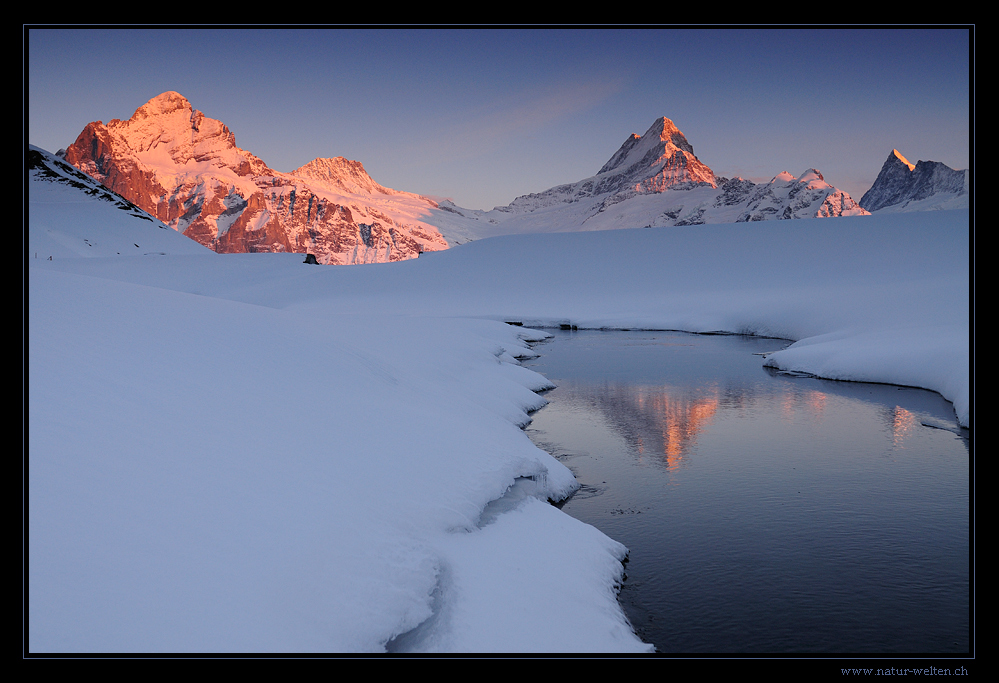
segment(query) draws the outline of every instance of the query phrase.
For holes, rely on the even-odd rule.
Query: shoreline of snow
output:
[[[970,375],[968,357],[957,357],[950,361],[943,360],[931,369],[908,370],[883,369],[892,364],[891,349],[901,344],[912,344],[912,336],[921,336],[922,355],[928,357],[935,355],[943,359],[953,355],[952,340],[963,338],[970,343],[967,330],[962,328],[943,328],[935,330],[937,338],[927,338],[927,329],[921,329],[908,335],[901,333],[893,339],[891,330],[864,334],[833,333],[798,340],[784,336],[749,331],[717,330],[699,330],[639,325],[596,325],[572,322],[571,329],[605,331],[663,331],[702,335],[744,335],[788,341],[788,347],[769,354],[761,365],[779,370],[806,374],[821,379],[849,382],[882,384],[927,390],[939,394],[953,406],[956,421],[962,428],[970,428],[970,402],[964,394],[968,387],[959,378]],[[545,320],[516,321],[533,329],[566,329],[566,317]],[[856,358],[846,367],[836,363],[836,355],[851,355],[870,355],[860,363]],[[913,383],[912,376],[922,375],[921,384]]]
[[[194,287],[218,296],[319,315],[377,310],[388,314],[478,318],[554,327],[567,322],[584,328],[653,329],[750,334],[794,340],[794,345],[770,361],[826,378],[899,384],[934,390],[953,403],[961,425],[970,426],[970,217],[967,209],[843,218],[592,232],[503,236],[474,242],[400,263],[301,270],[300,254],[224,255],[213,276],[193,265],[205,256],[176,257],[192,267],[150,263],[139,278],[115,259],[80,259],[61,265],[82,273],[106,269],[115,276],[182,290]],[[238,286],[227,281],[250,268],[258,271],[259,282]],[[923,338],[932,332],[935,348]]]
[[[552,507],[527,500],[480,530],[483,511],[520,478],[533,478],[544,498],[562,499],[578,486],[569,469],[532,444],[521,428],[546,400],[534,392],[552,386],[544,377],[517,364],[514,357],[532,353],[523,338],[541,334],[490,321],[339,315],[318,319],[285,310],[56,270],[48,263],[30,268],[29,440],[31,451],[29,490],[29,650],[39,652],[383,652],[388,642],[433,617],[435,627],[408,645],[413,652],[524,652],[649,651],[628,628],[613,591],[622,574],[623,546]],[[289,362],[288,349],[314,349],[305,364]],[[571,615],[571,622],[553,630],[551,617]],[[446,593],[435,613],[434,594]]]

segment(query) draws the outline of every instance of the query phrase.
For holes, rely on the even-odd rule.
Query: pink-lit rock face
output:
[[[685,184],[716,186],[715,173],[694,155],[693,147],[670,119],[661,116],[642,136],[632,135],[598,173],[597,177],[607,174],[617,176],[622,189],[629,186],[637,192],[662,192],[676,185]]]
[[[447,243],[436,228],[423,220],[437,204],[424,197],[383,187],[368,176],[361,163],[340,158],[317,159],[291,173],[276,172],[256,156],[236,146],[234,134],[220,121],[206,117],[177,92],[166,92],[139,107],[128,121],[90,122],[64,154],[67,161],[181,233],[221,253],[285,252],[314,253],[321,264],[341,264],[398,261],[417,257],[421,252],[447,249]]]

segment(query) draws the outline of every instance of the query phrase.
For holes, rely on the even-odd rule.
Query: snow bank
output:
[[[572,519],[554,527],[549,512],[526,512],[513,531],[479,531],[481,511],[521,477],[533,478],[544,496],[563,497],[577,486],[566,468],[532,444],[518,427],[543,401],[530,389],[548,386],[542,377],[503,359],[526,350],[516,328],[493,322],[376,316],[313,317],[244,303],[32,267],[29,360],[29,647],[31,651],[197,652],[382,651],[390,639],[429,619],[438,585],[499,585],[511,593],[551,592],[547,600],[520,614],[524,622],[559,620],[559,606],[595,592],[606,617],[571,622],[535,635],[530,648],[546,652],[585,649],[646,650],[629,630],[623,635],[621,610],[612,599],[624,548]],[[445,633],[473,620],[480,639],[444,638],[440,647],[521,650],[525,632],[477,613],[476,603],[489,597],[462,595],[447,602],[464,620],[436,622]],[[486,532],[504,568],[468,561]],[[555,534],[565,545],[539,557],[526,546]]]

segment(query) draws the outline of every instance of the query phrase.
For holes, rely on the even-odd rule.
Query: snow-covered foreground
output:
[[[436,590],[447,609],[428,646],[447,651],[558,651],[642,649],[621,616],[613,590],[624,548],[540,501],[477,531],[480,511],[520,477],[531,477],[550,496],[565,496],[575,485],[569,470],[533,446],[516,424],[544,402],[529,390],[545,387],[545,379],[513,364],[509,353],[527,350],[512,327],[490,322],[344,316],[321,319],[239,302],[33,268],[31,274],[29,536],[30,646],[33,651],[379,651],[389,639],[430,618]]]
[[[121,255],[107,244],[97,258],[83,258],[106,233],[98,221],[53,229],[54,204],[33,204],[29,273],[29,573],[29,649],[44,651],[649,651],[632,633],[615,598],[624,547],[538,499],[564,497],[577,485],[566,467],[532,445],[521,429],[548,381],[516,364],[536,326],[566,322],[589,327],[642,327],[758,333],[800,340],[766,362],[836,378],[901,383],[937,390],[954,403],[961,424],[969,425],[969,213],[965,211],[493,238],[394,264],[330,267],[304,265],[301,255],[218,255],[161,245],[150,255]],[[498,513],[488,503],[511,494]],[[36,219],[49,221],[49,232],[35,230]]]

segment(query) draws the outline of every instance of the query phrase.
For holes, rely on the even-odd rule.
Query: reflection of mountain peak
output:
[[[669,469],[679,466],[700,434],[711,422],[720,405],[717,389],[709,393],[696,392],[665,386],[641,386],[630,384],[606,384],[602,385],[571,385],[562,387],[597,408],[606,415],[612,428],[641,454],[649,457],[661,456]]]

